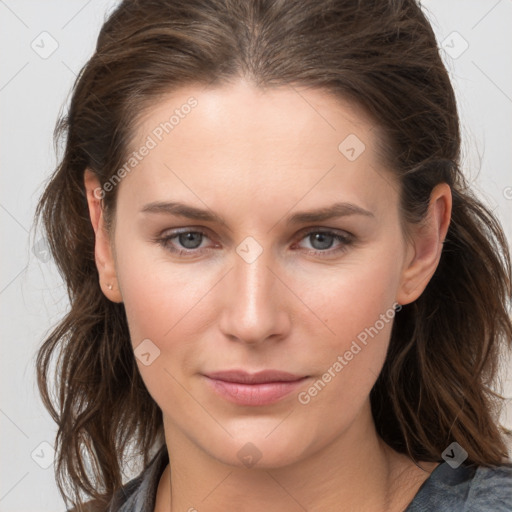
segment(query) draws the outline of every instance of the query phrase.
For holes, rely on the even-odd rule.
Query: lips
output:
[[[292,382],[304,378],[304,376],[296,375],[286,372],[275,370],[265,370],[254,373],[249,373],[242,370],[230,370],[228,371],[221,371],[207,374],[206,376],[210,378],[227,382],[246,384],[256,384],[272,382]]]
[[[249,373],[242,370],[231,370],[227,371],[215,372],[204,375],[209,386],[219,395],[231,402],[240,405],[267,405],[279,401],[301,386],[304,380],[308,379],[308,376],[295,375],[290,373],[276,370],[266,370],[253,373]]]

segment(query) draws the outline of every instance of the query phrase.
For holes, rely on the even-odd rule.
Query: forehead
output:
[[[236,194],[240,201],[268,200],[288,191],[294,197],[314,192],[335,196],[342,188],[348,196],[366,187],[364,194],[370,203],[378,190],[366,185],[378,175],[390,182],[390,176],[384,176],[377,151],[379,129],[358,105],[337,98],[323,90],[292,86],[284,86],[262,90],[240,80],[235,84],[212,88],[197,85],[184,87],[165,95],[144,111],[136,123],[130,152],[139,153],[128,178],[140,201],[180,191],[209,202],[223,194]]]
[[[184,129],[183,125],[193,128],[195,137],[207,138],[213,144],[222,144],[228,136],[233,142],[250,146],[273,139],[291,142],[299,136],[302,143],[306,138],[313,143],[323,140],[326,144],[334,142],[351,130],[358,133],[367,145],[371,145],[378,132],[376,125],[361,107],[353,102],[335,97],[325,90],[290,85],[261,89],[243,80],[236,83],[213,88],[199,85],[190,85],[161,96],[139,116],[134,127],[135,144],[142,142],[141,137],[152,133],[158,139],[171,134],[175,142],[190,135],[190,131]]]

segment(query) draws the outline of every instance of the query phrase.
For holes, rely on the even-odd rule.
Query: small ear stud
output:
[[[107,284],[108,289],[110,290],[114,289],[113,288],[112,284]]]

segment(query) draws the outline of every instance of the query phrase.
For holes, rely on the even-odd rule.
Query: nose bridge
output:
[[[273,275],[269,270],[269,260],[270,250],[258,250],[254,243],[243,242],[237,249],[238,259],[235,265],[234,274],[239,292],[239,300],[244,302],[244,308],[248,308],[254,310],[259,309],[264,303],[268,303],[270,297],[274,279]]]
[[[279,299],[281,291],[279,281],[274,274],[276,268],[271,249],[265,248],[255,238],[248,237],[235,248],[237,253],[234,257],[234,268],[229,274],[229,292],[224,306],[222,327],[226,335],[248,342],[262,341],[270,336],[282,333],[286,325],[286,314]]]

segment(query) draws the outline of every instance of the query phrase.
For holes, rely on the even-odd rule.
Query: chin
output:
[[[211,455],[224,464],[240,468],[270,469],[288,466],[298,461],[304,456],[307,449],[304,438],[299,431],[292,433],[288,429],[275,428],[280,422],[274,422],[275,431],[267,430],[263,433],[255,428],[254,433],[252,436],[250,429],[246,429],[242,435],[223,440],[228,442],[215,444],[215,451],[211,452],[211,447],[205,447],[206,451],[210,451]]]

